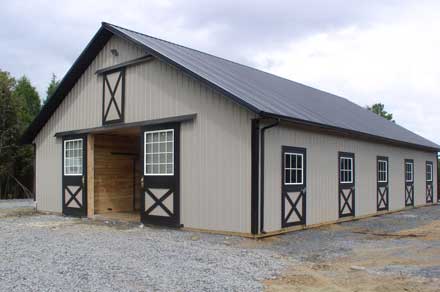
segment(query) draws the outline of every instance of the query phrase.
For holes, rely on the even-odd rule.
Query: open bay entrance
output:
[[[140,186],[139,182],[141,178],[139,150],[140,128],[129,128],[94,135],[94,199],[94,217],[99,219],[123,221],[140,222]]]

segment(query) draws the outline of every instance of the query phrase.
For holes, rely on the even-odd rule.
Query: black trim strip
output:
[[[54,135],[56,137],[61,137],[69,135],[73,135],[89,133],[97,133],[115,130],[135,127],[139,127],[153,125],[168,123],[181,122],[191,121],[196,119],[197,114],[187,114],[189,115],[184,115],[166,118],[157,119],[138,122],[127,123],[121,124],[104,126],[75,130],[71,131],[59,132]]]
[[[100,75],[112,73],[120,70],[120,69],[139,64],[153,60],[154,58],[153,56],[148,54],[148,55],[138,58],[124,62],[111,66],[103,68],[96,70],[95,74]]]
[[[258,234],[258,227],[259,213],[258,209],[259,201],[259,129],[260,123],[259,119],[252,119],[251,146],[251,155],[252,159],[251,164],[251,234]]]
[[[271,118],[276,118],[286,122],[292,123],[292,124],[304,126],[308,129],[315,129],[326,132],[326,133],[352,137],[365,140],[370,141],[378,142],[386,144],[397,145],[415,149],[422,150],[430,152],[435,152],[440,151],[440,148],[437,148],[420,145],[393,139],[383,137],[375,135],[352,130],[319,123],[302,120],[281,115],[274,114],[261,111],[260,114],[262,117]]]

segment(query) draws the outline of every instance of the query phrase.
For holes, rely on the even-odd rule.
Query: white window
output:
[[[145,142],[144,149],[145,149],[144,156],[144,175],[167,175],[171,176],[174,175],[174,132],[173,128],[168,130],[164,130],[145,132],[144,135]]]
[[[303,154],[295,153],[285,153],[284,156],[284,163],[285,179],[284,181],[285,185],[298,185],[303,184]]]
[[[340,157],[340,183],[352,183],[353,181],[353,159],[350,157]]]
[[[83,139],[76,139],[72,140],[64,140],[64,175],[69,176],[76,176],[83,175]]]
[[[388,161],[384,160],[378,160],[378,182],[387,182],[388,180],[387,176],[388,166]]]
[[[405,162],[405,178],[406,182],[413,182],[414,177],[414,173],[412,172],[414,171],[413,166],[413,162]]]
[[[433,167],[432,163],[428,163],[427,165],[426,163],[426,180],[430,182],[433,180]]]

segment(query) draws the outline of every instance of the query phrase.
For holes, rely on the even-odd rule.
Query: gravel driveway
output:
[[[284,280],[306,267],[313,267],[304,273],[311,276],[318,273],[321,278],[327,275],[331,280],[354,272],[383,277],[397,275],[401,277],[422,279],[423,288],[440,279],[440,229],[431,240],[423,240],[413,236],[416,229],[438,223],[440,215],[439,205],[379,217],[293,233],[257,241],[243,238],[189,232],[159,228],[141,227],[137,224],[107,223],[49,215],[28,213],[0,218],[0,291],[260,291],[264,289],[276,291],[296,290],[307,291],[321,291],[303,289],[308,282]],[[373,254],[379,250],[388,251],[387,256],[394,258],[374,266],[365,260],[374,257],[386,257]],[[315,267],[335,264],[334,269],[331,273],[326,269],[320,270]],[[419,257],[430,259],[431,264],[419,263]],[[394,248],[408,248],[408,253],[404,254]],[[416,254],[419,249],[431,251],[425,254]],[[403,256],[410,259],[406,262],[395,259]],[[350,269],[355,263],[365,265]],[[336,268],[344,268],[338,276]],[[345,260],[348,266],[339,264]]]

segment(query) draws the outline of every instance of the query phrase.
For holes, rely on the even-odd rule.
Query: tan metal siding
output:
[[[80,78],[76,84],[35,139],[36,146],[36,187],[37,205],[39,210],[57,212],[61,212],[61,154],[62,150],[61,139],[54,139],[54,134],[58,132],[98,126],[101,124],[102,114],[102,83],[99,78],[95,73],[97,69],[109,66],[135,58],[144,55],[142,51],[118,38],[111,38],[103,49]],[[115,47],[120,53],[117,58],[112,55],[110,50]]]
[[[355,158],[356,201],[355,205],[356,215],[361,216],[376,213],[376,156],[389,156],[390,210],[396,210],[404,207],[404,187],[403,164],[405,158],[414,159],[415,167],[415,205],[425,205],[425,162],[428,160],[436,162],[436,154],[403,148],[332,136],[315,132],[310,132],[284,126],[279,126],[266,131],[265,176],[265,230],[269,232],[281,229],[281,145],[307,148],[307,224],[315,224],[338,220],[338,151],[354,152]],[[434,181],[434,189],[437,190],[437,185]]]
[[[196,121],[182,124],[181,133],[181,221],[186,227],[237,232],[250,232],[251,161],[251,120],[254,115],[208,87],[171,66],[156,60],[127,68],[126,77],[125,122],[133,122],[197,113]],[[145,53],[136,46],[127,43],[119,38],[113,37],[90,66],[36,138],[37,150],[37,200],[39,210],[61,212],[61,142],[53,137],[56,132],[101,126],[102,110],[102,79],[95,74],[96,70],[141,56]],[[119,50],[119,58],[113,57],[110,51],[113,47]]]

